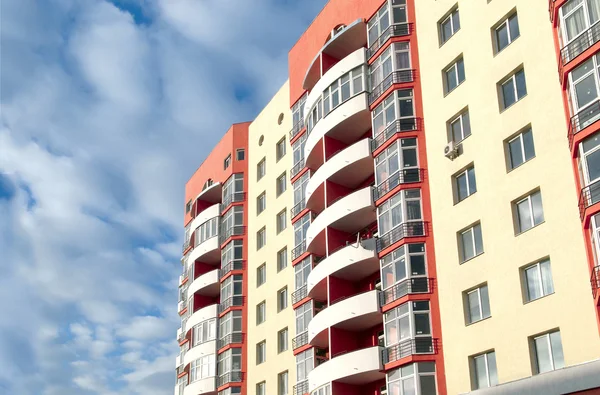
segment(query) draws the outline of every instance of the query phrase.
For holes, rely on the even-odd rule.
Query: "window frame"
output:
[[[266,320],[266,314],[267,316],[266,309],[266,300],[263,300],[263,301],[257,304],[256,307],[256,324],[257,326],[264,323]]]
[[[225,171],[231,164],[231,154],[229,154],[224,160],[223,165]]]
[[[277,311],[278,313],[284,310],[288,307],[288,290],[287,286],[285,286],[277,291]]]
[[[266,174],[266,157],[263,157],[257,164],[257,181],[261,180]]]
[[[282,195],[287,189],[287,172],[283,172],[280,176],[277,177],[276,182],[276,197],[278,197]]]
[[[545,258],[522,268],[522,276],[524,289],[524,293],[526,304],[547,296],[551,295],[555,292],[551,266],[551,262],[549,258]],[[539,296],[532,295],[530,288],[530,280],[529,273],[531,272],[535,271],[536,278],[531,278],[531,280],[537,282],[540,292]],[[550,280],[547,284],[545,280]],[[547,272],[544,274],[544,269]]]
[[[289,373],[287,370],[282,372],[278,373],[277,380],[277,387],[278,395],[288,395],[289,393]]]
[[[444,92],[446,96],[458,88],[466,79],[466,72],[464,62],[464,58],[462,54],[457,58],[449,65],[443,70],[444,80]],[[450,89],[450,72],[454,71],[455,81],[456,85]],[[459,64],[461,64],[462,70],[463,79],[460,81]]]
[[[515,228],[515,234],[516,236],[526,232],[544,223],[545,221],[541,191],[537,189],[524,196],[515,200],[512,204],[513,208],[513,213]],[[526,203],[526,208],[528,211],[530,222],[528,227],[522,227],[522,220],[520,208],[522,203]],[[534,214],[536,210],[534,206],[534,196],[539,196],[539,208],[537,208],[541,214],[541,219],[536,223],[535,215]]]
[[[381,231],[381,237],[391,232],[395,229],[408,223],[415,222],[423,222],[423,198],[420,188],[412,188],[410,189],[404,189],[399,191],[383,203],[377,208],[377,223],[378,227]],[[408,202],[414,202],[419,201],[419,218],[408,219]],[[393,222],[393,211],[396,207],[400,206],[402,217],[402,221],[394,225]],[[382,217],[389,216],[389,229],[383,231],[382,226]],[[418,191],[419,197],[412,197],[408,196],[408,193]],[[397,200],[393,201],[397,196],[401,197]]]
[[[395,122],[410,119],[416,119],[414,92],[412,88],[394,90],[390,95],[386,96],[373,110],[371,114],[372,134],[373,138],[376,138]],[[403,114],[403,110],[407,110],[410,114]]]
[[[262,341],[256,344],[256,365],[258,365],[262,364],[266,362],[266,340],[262,340]]]
[[[480,222],[477,222],[458,232],[459,242],[459,258],[461,264],[471,260],[486,252],[483,243],[483,236]],[[466,257],[465,252],[465,248],[463,236],[470,231],[471,233],[471,239],[474,255],[470,257]],[[479,253],[477,250],[477,244],[475,228],[479,226],[479,234],[481,238],[481,250]]]
[[[465,291],[466,300],[466,304],[467,326],[480,322],[491,317],[491,308],[490,301],[488,284],[485,283],[469,290]],[[470,296],[476,293],[479,318],[472,316],[471,312],[472,308]],[[487,311],[489,315],[485,316],[484,306],[487,299]],[[485,299],[482,295],[485,288]]]
[[[472,370],[471,370],[473,390],[492,387],[498,384],[498,375],[496,358],[495,354],[495,350],[491,350],[486,352],[475,355],[470,357],[471,361]],[[477,366],[477,361],[481,359],[483,358],[485,370],[485,377],[486,381],[485,386],[481,386],[479,382],[479,370]],[[490,366],[494,366],[494,374],[491,374]],[[493,358],[493,363],[491,363],[491,358]]]
[[[287,228],[287,208],[285,208],[276,215],[276,234],[280,233]]]
[[[508,171],[511,171],[523,165],[536,157],[535,148],[534,138],[531,126],[528,126],[520,131],[515,135],[511,137],[505,141],[506,146],[506,150]],[[517,141],[519,142],[519,151],[518,153],[521,157],[522,162],[518,164],[513,163],[513,157],[512,153],[511,144]],[[525,137],[527,134],[530,136],[531,144],[531,150],[532,156],[527,157],[527,151],[525,147],[525,142],[527,141]]]
[[[520,29],[517,11],[515,10],[501,20],[493,29],[494,44],[495,54],[498,54],[509,46],[516,40],[520,37]],[[504,26],[507,32],[507,36],[508,42],[504,47],[500,48],[499,29],[503,28]],[[518,31],[516,37],[513,38],[511,32],[512,34],[510,23],[513,18],[516,18],[517,28]]]
[[[455,205],[463,201],[477,192],[476,179],[474,164],[472,163],[465,168],[452,176],[453,185],[455,193]],[[461,185],[460,181],[463,176],[465,180],[466,191],[466,195],[461,198]]]
[[[524,98],[528,95],[526,79],[524,68],[522,66],[510,73],[510,75],[506,77],[498,84],[500,97],[501,99],[500,103],[501,111],[502,112],[513,106]],[[510,83],[512,83],[512,89],[515,101],[511,103],[507,104],[507,97],[504,88]],[[524,88],[524,93],[519,97],[519,90],[517,84],[517,75],[523,74]]]
[[[460,17],[458,5],[455,5],[438,23],[440,46],[444,45],[447,42],[460,30]],[[445,35],[444,25],[448,20],[450,23],[450,30],[451,30],[450,34],[447,38]],[[455,15],[457,15],[458,27],[455,31],[454,26],[455,22],[454,17]]]
[[[265,246],[266,244],[266,227],[262,226],[264,227],[257,231],[257,250],[259,250]]]
[[[288,264],[287,251],[287,246],[277,252],[277,272],[279,272],[286,268],[287,268]]]
[[[243,148],[238,148],[240,149],[236,149],[236,161],[244,161],[245,159],[245,149]],[[240,157],[241,155],[241,159]]]
[[[256,208],[257,212],[257,215],[259,215],[266,210],[266,191],[263,191],[256,199],[257,204]]]
[[[560,334],[560,330],[556,329],[539,335],[532,336],[531,340],[533,355],[533,359],[535,367],[535,374],[541,374],[563,368],[565,366],[564,359],[564,350],[562,346],[562,338]],[[546,341],[548,353],[548,363],[550,361],[551,369],[542,371],[540,365],[540,352],[538,349],[537,341],[542,339]],[[560,342],[560,353],[555,355],[554,345],[552,343],[552,335],[557,335]],[[560,355],[562,359],[561,361],[556,361],[556,356]]]
[[[276,163],[283,158],[286,154],[286,138],[285,136],[276,143]]]
[[[287,351],[289,347],[288,345],[289,343],[289,332],[288,327],[286,327],[278,331],[277,337],[277,341],[278,347],[277,346],[278,353],[281,353]]]
[[[257,282],[256,287],[259,287],[265,284],[267,279],[266,278],[266,263],[264,263],[257,267]]]
[[[448,143],[453,142],[458,145],[462,143],[466,139],[471,136],[472,132],[470,122],[470,116],[468,108],[466,108],[456,115],[450,119],[447,123]],[[454,130],[453,125],[458,123],[460,124],[460,131],[461,139],[455,141]]]

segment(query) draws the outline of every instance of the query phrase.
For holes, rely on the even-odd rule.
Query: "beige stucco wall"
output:
[[[257,383],[266,381],[266,394],[277,395],[277,375],[284,371],[288,370],[288,386],[290,394],[296,378],[295,361],[291,346],[291,340],[294,335],[294,312],[291,305],[290,296],[294,289],[294,273],[291,265],[290,254],[293,247],[293,228],[290,222],[289,210],[293,205],[293,191],[289,182],[289,171],[292,166],[292,153],[288,134],[292,127],[292,118],[289,106],[289,85],[287,81],[249,127],[249,135],[248,244],[248,332],[247,336],[248,352],[247,382],[249,395],[255,393]],[[277,350],[277,335],[279,331],[288,326],[288,350],[279,354]],[[256,344],[266,339],[267,354],[265,363],[256,366]],[[288,307],[277,313],[277,292],[286,286],[288,290]],[[288,266],[280,272],[277,271],[277,252],[287,246],[288,250]],[[276,234],[276,217],[283,209],[287,209],[287,228],[280,233]],[[266,322],[256,326],[256,306],[266,299]],[[276,197],[276,178],[286,171],[287,189],[282,195]],[[256,232],[266,225],[266,245],[257,252],[256,239]],[[286,140],[286,155],[276,163],[276,145],[284,136]],[[257,288],[257,268],[266,262],[266,283]],[[257,216],[256,198],[266,190],[266,210]],[[266,156],[266,175],[257,182],[257,164]],[[278,119],[283,112],[283,123],[278,126]],[[264,136],[264,140],[259,147],[260,136]]]
[[[560,328],[566,366],[600,358],[600,342],[590,287],[589,275],[577,205],[577,195],[566,135],[566,128],[547,1],[537,0],[483,0],[458,2],[462,29],[440,48],[436,23],[456,4],[456,0],[420,0],[416,2],[416,28],[418,39],[429,167],[428,172],[431,188],[433,225],[440,297],[443,343],[448,393],[455,394],[471,391],[468,356],[495,348],[500,383],[532,376],[528,337],[555,328]],[[522,294],[519,268],[546,256],[550,256],[555,294],[524,305]],[[517,237],[514,233],[511,206],[513,200],[538,187],[542,194],[545,222]],[[536,157],[513,171],[507,173],[503,141],[528,124],[532,126]],[[446,140],[446,122],[467,105],[469,109],[472,135],[463,142],[464,153],[452,162],[443,156]],[[463,310],[462,292],[483,282],[488,282],[491,312],[489,319],[466,327]],[[496,84],[521,64],[524,65],[528,95],[503,113],[499,111]],[[484,249],[483,255],[459,265],[456,232],[477,220],[481,221]],[[490,29],[516,7],[521,36],[499,54],[494,56]],[[454,206],[450,176],[471,162],[475,165],[477,192]],[[466,81],[444,98],[441,70],[461,53],[464,57]]]

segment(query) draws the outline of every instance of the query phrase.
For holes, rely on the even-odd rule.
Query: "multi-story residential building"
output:
[[[182,323],[176,394],[323,395],[568,394],[600,394],[600,182],[595,172],[600,113],[600,0],[419,0],[330,0],[289,52],[289,79],[253,122],[233,126],[186,186],[186,241],[180,287]],[[221,243],[209,241],[216,231]]]

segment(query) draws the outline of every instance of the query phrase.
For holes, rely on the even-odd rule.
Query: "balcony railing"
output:
[[[186,337],[186,331],[184,327],[182,331],[178,336],[177,339],[178,342],[182,342]]]
[[[217,387],[220,387],[229,383],[237,383],[242,382],[243,378],[243,372],[237,371],[233,371],[221,375],[217,377]]]
[[[291,298],[292,304],[294,304],[300,301],[305,298],[308,294],[307,289],[307,285],[304,285],[295,291],[291,294]]]
[[[289,132],[290,140],[300,133],[304,126],[304,120],[301,118],[297,123],[293,125],[292,130]]]
[[[394,84],[402,83],[413,82],[415,77],[415,70],[409,69],[407,70],[402,70],[394,71],[384,79],[381,83],[374,87],[369,95],[369,105],[373,104],[386,90]]]
[[[572,117],[571,117],[568,134],[569,144],[571,148],[573,144],[574,136],[587,126],[600,119],[600,100],[597,100],[592,104],[587,107]]]
[[[184,242],[182,246],[182,253],[184,253],[190,246],[190,244],[191,238],[185,241]]]
[[[566,45],[561,49],[561,66],[565,65],[599,41],[600,41],[600,23],[596,23],[596,24],[587,29],[585,32]]]
[[[389,26],[370,46],[367,51],[367,58],[371,58],[383,45],[389,38],[393,37],[406,36],[410,34],[413,29],[412,26],[414,25],[411,23],[405,23],[401,24],[397,24]]]
[[[300,256],[305,252],[306,252],[306,242],[304,239],[304,241],[292,249],[291,255],[292,261],[296,259]]]
[[[237,202],[241,202],[245,200],[245,193],[243,192],[236,192],[223,197],[223,200],[220,209],[222,211],[227,208],[230,204]]]
[[[392,245],[403,238],[408,237],[425,236],[426,228],[425,222],[421,221],[415,221],[413,222],[409,222],[403,223],[398,226],[377,239],[377,251],[380,252],[384,249]]]
[[[397,186],[401,184],[413,183],[421,181],[421,174],[422,170],[417,168],[413,168],[409,169],[403,169],[391,176],[379,185],[374,189],[374,199],[376,200],[380,198],[393,189]]]
[[[580,217],[583,222],[585,211],[586,209],[596,203],[600,202],[600,179],[588,185],[581,190],[579,201],[579,205]]]
[[[308,344],[308,331],[305,331],[292,339],[292,349],[294,350]]]
[[[301,172],[301,171],[305,166],[305,159],[303,158],[291,168],[290,173],[290,178],[292,178],[294,177]]]
[[[302,199],[302,200],[292,207],[291,211],[290,209],[291,218],[294,218],[302,212],[302,210],[304,210],[306,206],[305,201],[305,199]]]
[[[242,260],[236,260],[228,263],[221,268],[218,273],[219,277],[219,279],[221,279],[226,276],[226,275],[232,271],[237,270],[243,270],[244,268],[244,261]]]
[[[224,311],[231,307],[236,306],[243,306],[244,302],[244,297],[242,296],[233,296],[228,298],[221,302],[218,306],[218,314],[220,314]]]
[[[591,283],[592,291],[594,299],[595,299],[600,291],[600,264],[599,266],[595,266],[592,270],[591,280],[590,278]]]
[[[416,277],[407,279],[383,291],[379,295],[380,306],[390,303],[403,297],[409,294],[423,293],[427,293],[431,292],[433,279],[424,277]]]
[[[219,242],[220,244],[224,243],[227,239],[233,236],[241,236],[245,234],[246,228],[245,226],[241,225],[236,225],[234,226],[230,226],[229,228],[225,229],[221,229],[221,231],[219,237]]]
[[[217,349],[220,349],[228,345],[233,344],[239,344],[243,343],[244,338],[244,334],[240,332],[236,332],[229,334],[217,340]]]
[[[306,380],[299,382],[293,386],[293,395],[301,395],[308,394],[309,392],[309,385],[308,380]]]
[[[411,355],[420,354],[436,354],[438,351],[438,340],[431,337],[418,337],[420,338],[409,339],[392,346],[385,348],[382,353],[383,363],[390,363]]]
[[[373,152],[380,147],[397,133],[413,131],[419,130],[421,124],[421,120],[413,117],[414,118],[406,118],[398,119],[393,122],[389,125],[381,132],[376,135],[371,141],[371,151]]]

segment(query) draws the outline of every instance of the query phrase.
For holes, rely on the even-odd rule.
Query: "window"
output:
[[[295,181],[293,185],[294,189],[294,207],[303,206],[305,197],[306,186],[310,178],[310,172],[305,172],[299,179]],[[300,210],[296,211],[296,214],[300,212],[301,208]]]
[[[219,339],[223,340],[234,333],[242,333],[242,311],[238,310],[233,310],[223,316],[219,320]]]
[[[256,324],[258,325],[266,321],[266,301],[262,301],[264,302],[259,303],[256,308]]]
[[[453,141],[454,143],[458,143],[465,139],[471,135],[470,120],[468,109],[448,122],[449,136],[449,141]]]
[[[371,87],[376,88],[383,83],[386,87],[394,83],[390,77],[394,71],[410,70],[411,66],[410,57],[410,46],[409,42],[399,42],[391,45],[370,65],[369,70]],[[406,78],[406,81],[402,80],[396,82],[407,82],[411,80]],[[379,96],[384,92],[379,90]],[[397,76],[402,79],[404,76]],[[382,90],[386,90],[384,86]]]
[[[483,253],[483,247],[481,227],[479,223],[478,223],[463,231],[459,232],[459,246],[461,263],[469,260]]]
[[[398,90],[384,99],[382,103],[377,106],[373,111],[372,116],[372,121],[373,137],[383,136],[385,140],[388,136],[382,134],[392,124],[397,121],[401,131],[406,130],[416,130],[416,124],[412,89]],[[392,132],[396,134],[396,129]]]
[[[277,252],[277,270],[278,272],[286,268],[288,263],[287,262],[287,247],[286,247]]]
[[[283,209],[280,213],[277,214],[276,221],[276,228],[277,234],[278,234],[285,229],[286,229],[287,225],[287,209]]]
[[[239,232],[244,229],[240,228],[243,224],[243,206],[237,205],[232,207],[222,216],[221,223],[221,227],[220,231],[221,237],[225,240],[229,237],[235,235],[239,235]]]
[[[425,247],[424,243],[413,243],[401,246],[383,257],[380,262],[381,268],[382,285],[384,290],[388,289],[396,284],[403,282],[408,278],[417,277],[426,277]]]
[[[225,158],[224,163],[224,169],[226,169],[230,166],[231,162],[231,154],[230,154]]]
[[[500,52],[511,43],[520,36],[518,21],[516,12],[503,21],[495,28],[495,32],[496,52]]]
[[[258,231],[257,234],[257,250],[261,249],[266,243],[266,228],[264,227]]]
[[[278,162],[286,153],[286,140],[284,136],[276,145],[276,162]]]
[[[523,271],[527,301],[532,301],[547,295],[554,293],[553,283],[549,259],[546,259],[527,267]]]
[[[284,288],[278,291],[277,299],[278,301],[278,313],[286,308],[287,308],[288,302],[288,294],[287,287],[284,287]]]
[[[582,141],[579,147],[579,160],[580,174],[582,181],[582,186],[589,186],[589,194],[585,199],[584,203],[587,205],[591,205],[600,201],[600,189],[596,183],[600,178],[600,134],[596,133]]]
[[[282,193],[286,191],[287,187],[286,173],[284,173],[278,177],[276,181],[276,196],[279,197]]]
[[[257,287],[258,287],[262,285],[266,282],[266,264],[262,263],[264,264],[260,265],[257,269]]]
[[[242,161],[245,160],[245,150],[243,149],[237,149],[236,152],[236,158],[238,161]]]
[[[237,372],[241,371],[242,360],[241,357],[241,348],[232,348],[218,355],[217,360],[217,367],[218,375],[221,376],[227,373],[233,372]]]
[[[293,177],[300,172],[303,166],[304,158],[304,149],[306,141],[306,134],[301,135],[292,145],[293,153],[293,163],[294,167],[292,169],[290,176]]]
[[[421,193],[419,189],[410,189],[408,190],[403,190],[397,193],[378,207],[378,226],[380,234],[384,235],[390,231],[401,225],[411,221],[422,221],[421,204]]]
[[[313,315],[312,302],[309,301],[300,306],[295,310],[296,322],[296,335],[306,332],[308,329],[308,325],[311,320]]]
[[[213,376],[215,376],[215,354],[211,354],[202,357],[196,360],[191,362],[190,369],[190,383],[198,380]]]
[[[306,238],[306,232],[310,224],[310,213],[308,213],[299,220],[294,223],[294,233],[295,247],[300,245]]]
[[[242,256],[243,248],[243,241],[238,239],[230,242],[222,249],[221,256],[221,268],[223,269],[231,264],[233,269],[237,270],[242,269],[242,262],[243,254]]]
[[[599,95],[600,78],[599,74],[600,60],[600,54],[596,54],[572,71],[569,75],[569,94],[572,111],[572,115],[578,115],[578,123],[576,130],[580,130],[597,120],[600,112],[596,109]]]
[[[525,77],[524,70],[522,69],[508,77],[501,85],[502,109],[506,109],[524,97],[527,93]]]
[[[190,212],[191,210],[192,204],[192,200],[189,200],[186,204],[185,208],[186,212],[186,214]]]
[[[277,383],[278,381],[278,395],[287,395],[289,394],[288,385],[288,373],[286,370],[285,372],[279,373]]]
[[[409,169],[418,169],[417,150],[417,138],[404,138],[396,141],[388,148],[375,158],[376,174],[376,184],[380,185],[388,180],[388,191],[402,182],[407,182],[418,181],[418,173],[414,175],[404,170]]]
[[[465,74],[463,58],[461,57],[457,60],[444,71],[445,79],[445,90],[446,94],[452,91],[465,80]]]
[[[266,384],[264,381],[256,384],[256,395],[266,395]],[[258,365],[258,362],[257,363]]]
[[[468,317],[468,323],[471,324],[479,321],[486,318],[491,316],[490,309],[488,289],[487,285],[484,285],[473,290],[466,292],[467,309]]]
[[[367,26],[368,34],[368,45],[370,46],[377,42],[382,42],[386,40],[379,40],[380,36],[383,36],[390,24],[401,24],[407,22],[406,4],[406,0],[393,0],[391,3],[391,14],[390,11],[390,5],[388,2],[381,8],[377,12],[368,22]]]
[[[391,371],[387,374],[387,390],[390,394],[397,395],[401,394],[406,395],[412,395],[416,394],[427,395],[437,394],[435,375],[435,363],[431,362],[421,362],[403,366],[395,370]]]
[[[494,350],[489,352],[471,357],[471,375],[474,389],[478,389],[485,388],[497,385],[498,383],[496,360]]]
[[[516,215],[516,234],[521,233],[544,222],[544,218],[541,195],[540,191],[537,191],[513,203],[514,211]]]
[[[278,353],[285,352],[288,348],[288,328],[284,328],[278,332]]]
[[[314,366],[314,347],[307,350],[296,355],[297,383],[308,379],[308,374],[313,370]]]
[[[194,326],[193,334],[194,346],[206,342],[210,341],[215,340],[216,336],[216,319],[211,319],[202,322]]]
[[[222,302],[229,298],[236,296],[242,296],[242,275],[233,275],[224,280],[221,284],[220,300]]]
[[[324,90],[322,101],[323,110],[321,117],[320,109],[313,117],[315,125],[322,117],[326,116],[337,107],[348,100],[352,97],[364,91],[366,85],[364,80],[365,76],[365,69],[361,66],[360,66],[345,74]],[[309,130],[312,130],[310,119],[309,120]],[[317,105],[322,104],[319,101]]]
[[[266,208],[266,193],[264,192],[257,197],[257,215],[263,212]]]
[[[531,128],[528,129],[520,133],[507,141],[508,154],[509,158],[509,167],[511,170],[517,167],[535,157],[535,152],[533,138]]]
[[[456,8],[440,22],[439,23],[440,36],[441,44],[443,44],[451,38],[460,28],[460,23],[459,12],[458,8]]]
[[[232,201],[239,201],[244,196],[240,194],[244,192],[244,177],[243,173],[235,173],[224,183],[222,191],[222,200],[225,207],[231,202],[233,198],[238,198]]]
[[[591,26],[592,26],[600,19],[600,2],[597,0],[572,0],[566,2],[560,9],[560,19],[559,23],[562,31],[562,45],[564,46],[576,38]]]
[[[257,165],[257,181],[263,178],[266,172],[266,158],[263,158]]]
[[[455,200],[457,203],[463,200],[476,192],[476,182],[474,166],[471,165],[470,167],[454,176]]]
[[[299,290],[301,288],[306,285],[307,278],[310,273],[312,269],[312,265],[311,256],[305,258],[299,263],[294,266],[295,274],[295,290]]]
[[[256,363],[257,365],[265,362],[266,358],[266,341],[262,341],[256,345]]]
[[[418,301],[405,303],[384,314],[384,319],[385,345],[388,347],[401,343],[409,339],[413,339],[419,337],[431,338],[430,307],[428,301]],[[424,341],[421,343],[415,343],[416,350],[398,350],[399,355],[396,355],[398,359],[416,352],[422,351],[420,348],[424,346],[426,352],[430,351],[433,343]]]
[[[538,374],[562,368],[564,367],[564,359],[561,341],[560,332],[559,330],[539,336],[533,338],[533,347],[535,354],[536,369]]]
[[[209,239],[218,235],[218,229],[219,217],[215,217],[210,219],[202,224],[196,229],[194,234],[195,238],[195,245],[197,246]]]
[[[293,131],[299,132],[301,128],[304,123],[304,107],[307,96],[305,93],[293,106],[292,109],[292,113]]]

